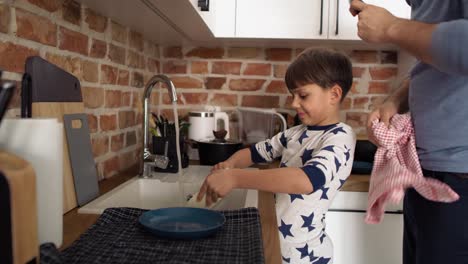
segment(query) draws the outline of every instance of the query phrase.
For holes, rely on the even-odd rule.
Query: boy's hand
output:
[[[398,112],[398,108],[397,104],[393,101],[389,100],[373,111],[368,115],[367,122],[367,131],[368,139],[377,146],[377,142],[373,133],[372,126],[372,122],[375,120],[385,123],[388,128],[390,125],[390,119]]]
[[[225,169],[220,170],[216,170],[206,177],[205,181],[201,187],[197,197],[197,201],[201,201],[202,197],[206,195],[206,205],[207,207],[216,202],[218,198],[222,198],[225,196],[233,189],[237,187],[236,177],[233,175],[235,170]]]
[[[215,170],[228,169],[233,169],[234,167],[232,163],[227,160],[226,161],[218,163],[219,164],[214,165],[214,166],[211,171],[212,172],[217,171]]]
[[[392,25],[396,24],[400,19],[394,16],[389,12],[385,9],[380,7],[368,4],[358,0],[351,1],[350,10],[351,14],[354,16],[358,15],[359,19],[357,26],[358,26],[358,36],[362,39],[367,42],[376,43],[384,43],[389,42],[389,31]]]

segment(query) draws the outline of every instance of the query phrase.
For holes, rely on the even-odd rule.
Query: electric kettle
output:
[[[229,138],[229,118],[227,112],[223,112],[199,111],[192,111],[188,113],[189,119],[189,124],[190,122],[188,138],[196,141],[208,139],[214,139],[213,131],[217,131],[223,129],[227,131],[226,138]]]

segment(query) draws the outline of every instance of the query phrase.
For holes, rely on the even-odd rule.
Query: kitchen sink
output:
[[[89,214],[101,214],[106,208],[117,207],[126,207],[148,209],[148,210],[167,207],[185,206],[187,199],[198,191],[204,179],[209,173],[212,167],[206,166],[191,165],[183,170],[182,175],[183,181],[179,184],[179,174],[175,173],[153,173],[153,178],[141,178],[137,176],[120,185],[119,186],[78,209],[78,213]],[[255,190],[235,189],[218,203],[211,209],[218,210],[231,210],[250,207],[257,207],[258,201],[258,192]]]

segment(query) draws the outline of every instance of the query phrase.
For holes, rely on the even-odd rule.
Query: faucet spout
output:
[[[169,95],[172,102],[177,102],[177,95],[174,86],[172,82],[167,76],[163,75],[154,75],[148,82],[145,87],[143,98],[143,122],[142,126],[143,132],[143,146],[142,163],[140,167],[140,176],[144,177],[148,177],[151,175],[151,171],[148,167],[154,166],[163,168],[164,169],[166,168],[168,163],[167,157],[163,157],[160,155],[156,155],[151,153],[149,143],[149,101],[153,87],[158,83],[163,83],[168,90]]]

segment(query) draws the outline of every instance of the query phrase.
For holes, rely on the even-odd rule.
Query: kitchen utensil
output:
[[[170,135],[172,136],[162,137],[152,136],[152,153],[156,155],[155,164],[154,171],[159,172],[164,172],[177,173],[179,170],[177,154],[176,149],[176,135]],[[185,150],[185,143],[183,138],[179,138],[179,141],[181,153],[181,162],[182,168],[186,168],[189,164],[189,160],[187,154]]]
[[[224,140],[227,134],[227,131],[223,129],[224,130],[214,131],[213,130],[213,134],[215,138],[215,139],[220,140]]]
[[[172,239],[198,239],[212,235],[222,227],[226,220],[225,216],[221,213],[216,211],[201,208],[179,207],[174,207],[170,208],[165,208],[148,211],[144,213],[140,216],[139,221],[146,229],[157,236]]]
[[[154,164],[158,167],[164,169],[166,169],[168,165],[169,161],[168,154],[168,149],[169,141],[165,141],[164,151],[164,155],[155,155]]]
[[[84,113],[84,106],[82,99],[80,84],[76,77],[58,67],[39,57],[36,56],[27,58],[26,63],[25,71],[30,77],[30,87],[25,87],[26,91],[30,90],[31,105],[24,104],[26,112],[30,109],[32,117],[36,117],[57,118],[60,123],[63,123],[63,114]],[[75,189],[68,148],[68,144],[66,140],[65,131],[63,130],[63,189],[63,212],[65,213],[76,207],[77,203]]]
[[[36,196],[36,179],[34,170],[30,163],[19,157],[8,152],[0,151],[0,231],[2,242],[0,249],[0,259],[2,263],[12,263],[16,264],[31,263],[35,263],[39,255],[38,248],[37,209]]]
[[[64,117],[64,123],[69,151],[69,155],[71,162],[72,171],[75,189],[78,205],[81,206],[95,198],[99,195],[98,178],[96,167],[93,156],[90,139],[87,115],[85,114],[66,114]]]
[[[287,126],[285,118],[279,113],[278,113],[273,109],[265,109],[246,107],[238,107],[237,110],[239,118],[239,137],[241,141],[248,144],[252,144],[270,138],[279,132],[286,130]]]
[[[214,165],[218,163],[226,160],[237,151],[243,147],[242,142],[235,140],[230,140],[230,139],[222,141],[216,140],[204,139],[206,140],[201,140],[197,141],[199,157],[201,165]]]
[[[7,82],[3,83],[1,88],[0,91],[0,123],[6,111],[8,105],[13,95],[13,91],[15,90],[16,86],[11,82]]]
[[[229,131],[229,118],[226,112],[195,111],[194,111],[188,113],[190,126],[189,129],[189,139],[196,140],[212,139],[213,137],[212,131],[217,131],[223,129],[228,131],[226,138],[230,138]]]
[[[63,162],[63,145],[63,125],[57,122],[57,119],[4,119],[0,126],[0,149],[11,153],[29,162],[35,171],[36,181],[36,198],[38,213],[37,220],[39,243],[52,242],[59,247],[62,243],[63,233]],[[21,195],[27,195],[25,192]]]

